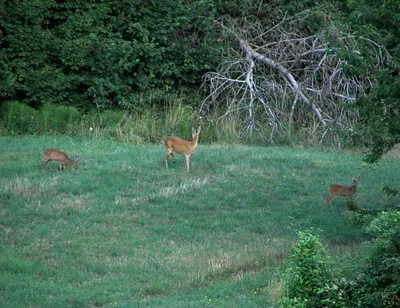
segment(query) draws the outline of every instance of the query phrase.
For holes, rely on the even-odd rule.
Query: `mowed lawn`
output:
[[[350,257],[368,237],[363,227],[351,225],[344,198],[334,198],[332,208],[325,207],[328,186],[332,183],[351,185],[351,177],[362,177],[354,199],[359,207],[369,209],[381,208],[395,199],[381,192],[386,185],[397,189],[400,182],[399,161],[397,154],[381,160],[377,166],[363,163],[363,155],[302,148],[204,145],[200,142],[195,154],[191,158],[190,174],[184,173],[184,156],[177,155],[177,163],[173,165],[171,157],[168,170],[164,162],[164,145],[133,145],[98,139],[78,139],[56,136],[42,137],[0,137],[0,302],[3,307],[246,307],[270,307],[276,305],[283,288],[282,278],[297,231],[315,229],[330,255],[340,258]],[[69,165],[66,172],[59,173],[57,162],[52,162],[48,168],[38,169],[45,148],[58,148],[72,157],[79,156],[79,169],[73,172]]]

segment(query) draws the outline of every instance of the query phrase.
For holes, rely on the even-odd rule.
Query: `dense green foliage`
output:
[[[329,280],[329,272],[325,260],[325,250],[320,241],[319,237],[309,233],[298,232],[298,241],[292,249],[291,258],[288,269],[288,275],[289,279],[287,288],[288,298],[282,300],[282,307],[326,307],[326,303],[327,295],[324,291],[326,285]]]
[[[371,149],[367,159],[372,162],[376,161],[396,144],[400,142],[400,32],[400,2],[391,0],[349,0],[349,7],[351,8],[350,23],[357,35],[363,35],[368,38],[373,39],[379,37],[379,41],[384,45],[391,56],[378,70],[374,69],[375,73],[375,81],[369,95],[359,100],[358,105],[364,125],[361,132],[366,136],[363,140],[367,146]],[[367,69],[357,70],[357,74],[367,74]],[[372,63],[366,68],[371,71]]]
[[[355,297],[358,298],[362,307],[400,307],[400,211],[382,212],[373,222],[367,230],[376,238],[369,248],[369,254],[366,260],[359,283],[360,287]]]
[[[34,105],[51,102],[71,104],[82,109],[136,106],[132,103],[137,101],[137,95],[147,93],[148,101],[158,100],[158,89],[163,93],[179,88],[183,85],[188,86],[198,83],[203,73],[211,68],[217,59],[217,49],[212,48],[215,40],[210,31],[210,21],[215,16],[215,6],[212,1],[202,1],[186,2],[184,6],[180,1],[147,1],[145,5],[140,1],[31,1],[27,0],[17,1],[10,0],[0,3],[0,32],[1,36],[0,63],[2,70],[0,90],[0,98],[15,98]]]
[[[22,103],[9,101],[3,104],[0,111],[2,123],[8,135],[25,135],[54,134],[62,134],[72,136],[79,135],[82,127],[81,122],[82,116],[75,107],[62,105],[46,104],[42,106],[40,111]]]
[[[249,14],[256,12],[260,1],[253,2],[245,1],[232,2],[204,0],[194,1],[185,1],[175,0],[166,2],[158,0],[146,1],[81,1],[53,1],[8,0],[0,2],[0,64],[1,70],[0,99],[15,99],[34,106],[49,103],[60,103],[75,106],[82,110],[116,108],[138,108],[158,102],[169,93],[176,91],[196,92],[203,74],[217,66],[222,48],[218,38],[218,32],[213,30],[213,20],[225,14],[239,16],[245,12]]]
[[[371,223],[367,230],[373,237],[373,241],[367,242],[361,253],[340,263],[330,262],[318,237],[310,233],[299,232],[298,243],[292,248],[291,259],[288,269],[287,286],[288,292],[281,301],[281,307],[391,307],[400,307],[400,211],[381,212]]]

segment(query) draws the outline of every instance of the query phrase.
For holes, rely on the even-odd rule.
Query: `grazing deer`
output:
[[[330,194],[326,199],[326,204],[327,206],[331,206],[332,199],[337,196],[342,196],[347,198],[351,198],[355,193],[357,188],[358,182],[360,181],[360,177],[356,178],[358,179],[352,178],[352,186],[345,186],[337,184],[334,184],[330,185],[328,189]]]
[[[43,159],[41,163],[40,162],[40,167],[42,167],[42,164],[45,163],[47,167],[50,162],[50,161],[54,160],[58,162],[59,166],[59,171],[60,173],[63,167],[65,171],[65,169],[67,164],[73,165],[72,166],[72,170],[78,169],[78,158],[72,159],[68,158],[68,156],[63,152],[57,149],[51,148],[44,150],[43,155]]]
[[[169,137],[165,140],[166,154],[165,159],[166,167],[168,167],[168,158],[170,154],[173,158],[173,162],[176,163],[176,159],[172,152],[177,152],[175,153],[181,154],[185,156],[185,171],[189,173],[189,159],[192,154],[194,154],[196,148],[198,144],[198,140],[201,129],[200,127],[196,130],[192,127],[192,141],[186,141],[181,139],[177,137]]]

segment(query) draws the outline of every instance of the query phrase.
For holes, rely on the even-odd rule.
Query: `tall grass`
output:
[[[68,106],[47,104],[37,110],[17,102],[6,102],[0,110],[0,135],[7,135],[64,135],[72,137],[78,136],[110,138],[117,141],[128,142],[135,144],[159,143],[169,135],[175,135],[185,139],[191,139],[191,128],[202,126],[202,143],[264,145],[276,144],[313,146],[317,144],[320,134],[318,127],[313,128],[291,128],[277,127],[278,123],[271,123],[268,119],[257,118],[257,126],[251,135],[247,130],[246,110],[227,111],[217,107],[204,118],[199,117],[196,105],[191,104],[188,97],[182,94],[172,94],[163,103],[134,111],[108,110],[101,112],[94,110],[82,115],[75,107]],[[262,111],[255,108],[253,112],[255,116]],[[326,138],[327,144],[331,142]]]
[[[400,182],[397,158],[383,159],[378,167],[364,165],[359,155],[284,147],[256,147],[221,145],[200,144],[191,160],[191,172],[186,175],[182,156],[167,169],[163,162],[165,148],[161,145],[134,145],[110,139],[55,136],[0,137],[0,270],[0,302],[6,307],[76,307],[113,306],[159,307],[270,307],[277,303],[282,291],[281,271],[299,230],[314,228],[321,229],[321,239],[331,254],[339,258],[352,254],[367,239],[364,228],[350,224],[344,199],[336,198],[331,209],[324,206],[328,185],[332,183],[350,184],[350,176],[362,176],[355,200],[362,208],[378,208],[389,202],[391,197],[381,193],[381,187]],[[69,155],[80,157],[79,170],[59,173],[57,163],[52,163],[48,168],[38,169],[44,148],[58,147]]]
[[[118,123],[117,127],[118,139],[122,141],[127,141],[135,143],[143,143],[145,142],[158,143],[164,139],[167,135],[176,135],[182,138],[187,139],[191,138],[191,128],[201,124],[196,119],[196,115],[193,108],[183,103],[182,98],[178,97],[172,101],[167,102],[163,108],[159,108],[157,109],[154,107],[149,110],[138,113],[126,113],[123,119]]]
[[[0,111],[3,135],[43,135],[50,134],[54,135],[79,136],[99,136],[116,138],[116,126],[123,117],[125,113],[122,111],[109,111],[99,112],[95,110],[85,114],[81,114],[75,107],[69,106],[50,104],[45,104],[39,109],[35,109],[24,104],[14,101],[9,101],[4,104]]]

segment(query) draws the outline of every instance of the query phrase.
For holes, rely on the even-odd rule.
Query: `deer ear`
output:
[[[199,125],[197,132],[200,133],[201,131],[201,127]]]
[[[76,157],[75,159],[76,163],[78,161],[78,157]]]

